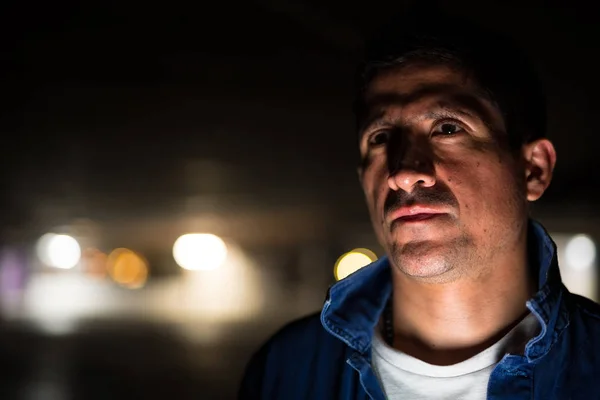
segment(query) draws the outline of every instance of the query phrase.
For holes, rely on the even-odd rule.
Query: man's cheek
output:
[[[478,171],[477,164],[467,159],[448,159],[441,163],[436,164],[436,173],[439,179],[441,179],[447,182],[448,186],[460,187],[467,183],[471,182],[474,180],[479,181],[476,177]]]

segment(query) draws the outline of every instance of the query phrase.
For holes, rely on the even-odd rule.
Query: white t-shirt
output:
[[[457,364],[446,366],[431,365],[388,346],[381,337],[378,328],[373,338],[372,349],[372,365],[385,393],[387,399],[392,400],[400,399],[423,400],[486,400],[489,377],[494,367],[509,350],[523,351],[525,343],[535,335],[539,325],[534,315],[530,313],[514,328],[495,344],[471,358]]]

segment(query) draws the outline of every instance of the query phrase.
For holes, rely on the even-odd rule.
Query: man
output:
[[[568,292],[560,281],[555,245],[540,224],[529,219],[529,203],[539,199],[550,184],[556,159],[554,147],[545,137],[545,109],[542,93],[530,68],[509,41],[454,19],[431,18],[419,23],[397,22],[370,45],[360,74],[356,109],[361,160],[359,175],[375,232],[387,255],[331,287],[321,313],[290,324],[275,335],[252,359],[241,387],[240,398],[281,399],[600,399],[600,350],[596,339],[600,333],[600,309],[595,303]]]

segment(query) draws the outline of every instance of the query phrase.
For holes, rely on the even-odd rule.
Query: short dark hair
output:
[[[356,95],[354,109],[358,128],[363,121],[365,108],[364,97],[370,83],[382,71],[399,66],[419,63],[448,65],[469,73],[474,79],[477,85],[486,92],[502,113],[511,147],[516,148],[546,135],[546,103],[541,83],[531,64],[518,46],[511,39],[456,17],[438,13],[434,15],[409,15],[396,17],[367,42],[364,58],[358,69],[356,84]]]

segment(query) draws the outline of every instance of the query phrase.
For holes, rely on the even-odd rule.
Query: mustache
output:
[[[384,203],[384,214],[385,216],[399,208],[416,204],[427,206],[442,206],[457,207],[457,200],[453,194],[447,189],[437,185],[431,188],[426,188],[418,187],[410,194],[402,190],[396,191],[389,190]]]

